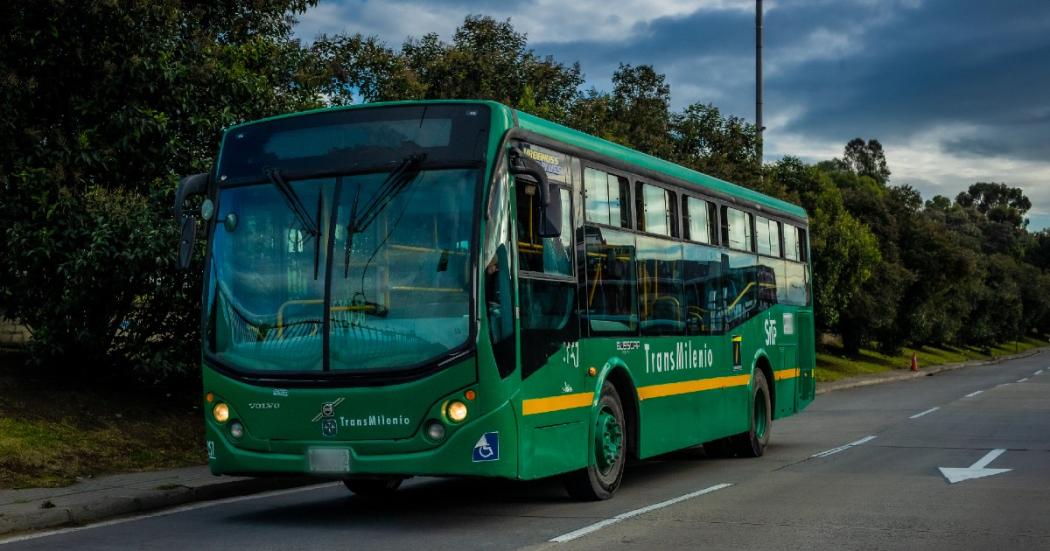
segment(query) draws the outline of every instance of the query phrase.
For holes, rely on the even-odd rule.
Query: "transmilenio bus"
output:
[[[208,457],[214,474],[306,473],[343,480],[354,493],[392,492],[409,475],[461,475],[532,479],[563,474],[570,495],[587,499],[609,498],[620,484],[626,459],[648,457],[701,444],[738,456],[759,456],[768,442],[772,420],[800,411],[814,398],[814,341],[806,212],[799,207],[494,103],[481,101],[416,101],[326,109],[266,119],[228,128],[212,172],[183,178],[175,205],[183,228],[179,263],[187,266],[199,221],[182,213],[187,197],[203,194],[201,214],[208,238],[203,299],[203,375]]]

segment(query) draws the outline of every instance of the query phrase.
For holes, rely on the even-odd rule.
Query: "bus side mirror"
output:
[[[546,172],[540,163],[524,154],[520,148],[511,149],[509,172],[517,178],[524,176],[526,180],[535,182],[539,190],[540,195],[539,208],[539,222],[538,233],[541,238],[561,237],[562,210],[560,197],[552,197],[552,190],[557,194],[559,189],[551,185],[546,176]]]
[[[206,194],[208,182],[208,173],[201,173],[182,178],[177,189],[174,208],[176,221],[181,225],[181,232],[178,253],[178,268],[184,270],[189,267],[197,232],[197,220],[192,216],[184,213],[185,202],[190,196]]]

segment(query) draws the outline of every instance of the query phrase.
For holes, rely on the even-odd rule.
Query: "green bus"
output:
[[[207,233],[201,333],[207,455],[214,474],[305,473],[344,481],[351,491],[364,495],[393,491],[409,476],[486,476],[525,480],[561,475],[571,496],[582,499],[608,499],[620,485],[625,462],[698,445],[737,456],[762,456],[774,420],[801,411],[814,398],[814,338],[806,212],[799,207],[492,102],[480,101],[412,101],[324,109],[260,120],[228,128],[212,172],[183,178],[176,196],[176,215],[182,224],[179,264],[188,266],[198,226]],[[201,195],[200,217],[188,215],[188,197]]]

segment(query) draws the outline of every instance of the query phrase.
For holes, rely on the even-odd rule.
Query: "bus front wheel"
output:
[[[741,457],[758,457],[762,456],[770,438],[772,419],[771,403],[768,385],[765,375],[761,370],[756,369],[754,373],[751,396],[751,404],[750,427],[749,431],[732,437],[732,446],[736,454]]]
[[[565,488],[574,499],[591,501],[609,499],[620,485],[626,460],[627,438],[628,433],[620,399],[615,387],[607,380],[602,387],[593,428],[593,442],[589,447],[592,455],[586,468],[568,474],[565,478]]]

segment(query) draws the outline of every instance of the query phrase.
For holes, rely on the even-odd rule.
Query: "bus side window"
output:
[[[697,335],[718,334],[724,330],[724,306],[721,286],[722,276],[722,263],[720,251],[713,247],[688,243],[683,246],[683,274],[686,311],[686,334]]]
[[[636,334],[638,323],[638,304],[636,296],[635,234],[628,232],[590,225],[583,227],[586,252],[587,285],[584,290],[582,314],[586,319],[592,335],[613,333],[624,334]]]

